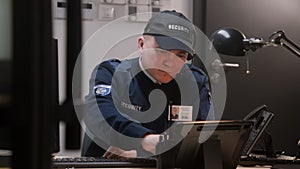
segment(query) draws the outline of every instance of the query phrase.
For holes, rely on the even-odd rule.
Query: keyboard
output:
[[[125,167],[136,168],[155,168],[156,166],[156,159],[154,158],[129,158],[111,159],[105,158],[85,157],[69,157],[67,158],[53,158],[52,168],[73,168],[71,167],[78,168],[110,168],[121,167],[127,168]]]
[[[268,157],[260,155],[251,155],[253,156],[242,157],[240,160],[239,164],[243,166],[247,166],[262,165],[271,165],[284,164],[299,165],[299,169],[300,167],[300,159],[295,159],[294,157],[281,155],[277,157]]]

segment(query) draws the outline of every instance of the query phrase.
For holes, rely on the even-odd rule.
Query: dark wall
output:
[[[300,59],[295,55],[281,46],[258,49],[255,53],[248,52],[251,74],[246,74],[246,57],[237,58],[232,56],[221,55],[222,62],[235,62],[241,64],[239,69],[226,69],[227,88],[228,87],[225,111],[223,115],[223,119],[241,119],[249,112],[258,105],[265,104],[268,106],[269,110],[275,113],[275,118],[269,127],[276,149],[283,150],[292,154],[298,153],[297,142],[300,137]],[[266,0],[207,0],[207,35],[211,35],[216,30],[221,27],[234,27],[242,31],[248,37],[263,37],[266,41],[272,32],[279,30],[284,30],[287,36],[295,42],[300,45],[300,0],[289,0],[285,1],[279,0],[274,0],[270,1]]]

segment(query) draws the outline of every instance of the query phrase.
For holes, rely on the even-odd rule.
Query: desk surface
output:
[[[111,167],[107,166],[103,167],[92,166],[88,166],[72,167],[75,169],[75,168],[86,169],[90,168],[91,169],[111,168],[120,169],[156,169],[153,165],[150,167],[141,167],[137,166],[133,167],[127,166],[128,167],[118,166]],[[300,164],[277,164],[272,166],[274,167],[272,168],[281,169],[300,169]],[[238,166],[237,169],[270,169],[273,167],[270,165],[261,166],[257,165],[259,166],[251,167]],[[0,164],[0,169],[9,169],[9,167],[1,165]],[[65,167],[55,166],[57,167],[53,167],[53,169],[55,168],[58,169],[63,169],[67,168]],[[6,157],[8,157],[7,155]]]
[[[237,169],[269,169],[272,167],[270,166],[262,166],[248,167],[238,166]]]

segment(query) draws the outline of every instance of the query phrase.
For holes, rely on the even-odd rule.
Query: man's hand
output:
[[[136,158],[137,156],[137,151],[135,150],[126,151],[120,148],[116,147],[110,146],[107,150],[102,157],[111,158],[120,158],[124,157],[129,158]]]
[[[156,147],[160,139],[161,135],[155,134],[150,134],[148,135],[147,135],[142,139],[141,144],[144,150],[145,150],[152,153],[154,156],[156,153]]]

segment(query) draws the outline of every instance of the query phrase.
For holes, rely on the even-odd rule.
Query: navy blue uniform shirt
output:
[[[123,135],[136,138],[143,138],[146,134],[151,133],[159,134],[164,132],[170,125],[168,118],[168,104],[191,106],[193,107],[193,120],[214,120],[214,114],[210,100],[210,93],[208,77],[202,70],[195,66],[190,64],[186,64],[175,78],[167,84],[162,84],[154,83],[141,69],[138,58],[128,60],[121,61],[114,59],[105,61],[98,65],[94,71],[90,80],[90,86],[89,95],[86,97],[87,111],[85,115],[85,123],[87,127],[87,132],[93,133],[89,136],[85,135],[82,150],[82,156],[102,156],[105,151],[102,147],[117,146],[122,139],[111,131],[114,130]],[[128,150],[137,148],[138,143],[133,143],[120,148]],[[155,90],[165,95],[155,95],[149,102],[149,94]],[[105,122],[109,127],[103,125]],[[100,142],[101,146],[95,144]],[[106,138],[104,142],[101,138]],[[93,135],[93,139],[89,138]]]

